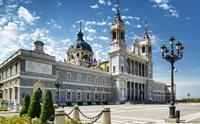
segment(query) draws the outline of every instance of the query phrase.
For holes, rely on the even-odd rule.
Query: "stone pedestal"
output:
[[[79,109],[78,105],[74,105],[73,110],[73,119],[76,121],[80,121],[79,110]]]
[[[103,113],[103,123],[101,124],[111,124],[111,119],[110,108],[104,108]]]
[[[20,110],[20,108],[19,103],[15,103],[14,111],[17,112],[21,111]]]
[[[180,119],[178,118],[166,118],[165,121],[165,123],[180,123]]]
[[[61,109],[56,109],[55,111],[54,124],[65,124],[66,123],[65,120],[65,111]]]

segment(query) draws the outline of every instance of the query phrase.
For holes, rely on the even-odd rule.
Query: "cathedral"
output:
[[[115,104],[124,103],[128,101],[135,103],[165,103],[169,101],[169,96],[170,92],[169,90],[170,85],[162,82],[153,81],[152,43],[148,33],[147,26],[145,24],[143,38],[139,41],[138,39],[134,39],[131,45],[131,49],[129,50],[126,45],[125,37],[126,31],[125,26],[120,14],[119,6],[117,6],[114,20],[110,28],[110,48],[108,52],[109,60],[101,62],[97,62],[93,57],[94,53],[92,47],[84,40],[81,28],[77,34],[77,40],[66,50],[67,57],[64,62],[56,61],[56,57],[48,54],[42,49],[46,45],[41,41],[35,41],[35,50],[30,50],[20,49],[3,62],[0,65],[0,100],[16,102],[21,104],[25,94],[32,95],[36,89],[40,88],[44,97],[45,89],[50,89],[52,93],[54,103],[56,100],[57,90],[54,83],[59,80],[62,84],[59,89],[59,101],[62,103],[66,103],[66,101],[70,101],[74,104],[81,100],[85,104],[90,100],[94,105],[97,101],[101,102],[105,101],[111,104]]]

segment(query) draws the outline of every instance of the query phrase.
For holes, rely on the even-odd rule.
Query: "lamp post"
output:
[[[188,103],[189,101],[190,93],[187,94],[188,98]]]
[[[59,107],[59,96],[60,98],[59,93],[59,89],[62,84],[62,80],[61,82],[58,78],[55,82],[55,86],[57,90],[56,91],[56,102]]]
[[[174,93],[174,63],[178,60],[182,58],[184,47],[182,46],[182,42],[181,44],[179,40],[176,44],[176,54],[174,50],[175,38],[173,37],[172,36],[169,40],[171,48],[170,50],[170,52],[164,44],[163,45],[161,48],[162,58],[169,62],[171,65],[171,101],[169,109],[169,118],[173,118],[177,117],[175,115],[175,108],[176,108],[174,104],[175,104]]]

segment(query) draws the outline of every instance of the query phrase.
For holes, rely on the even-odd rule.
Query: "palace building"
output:
[[[94,103],[97,101],[107,101],[112,104],[123,103],[128,101],[135,102],[169,102],[169,92],[168,87],[170,86],[165,83],[159,82],[153,80],[152,44],[148,33],[147,26],[145,26],[143,37],[141,41],[134,39],[130,50],[127,48],[125,38],[126,31],[124,23],[120,15],[119,7],[117,6],[115,19],[112,23],[110,30],[111,39],[110,40],[110,48],[108,52],[109,60],[102,62],[97,62],[93,57],[94,53],[92,48],[83,38],[83,33],[81,29],[77,34],[77,39],[68,49],[66,53],[67,57],[64,62],[56,61],[55,57],[46,53],[43,49],[46,45],[40,41],[35,41],[35,50],[30,50],[20,49],[6,60],[0,64],[0,99],[7,101],[11,101],[21,103],[25,94],[33,95],[34,90],[40,88],[44,96],[44,94],[46,89],[50,89],[52,92],[54,103],[56,100],[56,91],[55,82],[58,80],[63,81],[59,91],[60,96],[59,98],[61,102],[65,103],[66,101],[70,101],[75,104],[79,101],[83,101],[83,104],[90,100]]]

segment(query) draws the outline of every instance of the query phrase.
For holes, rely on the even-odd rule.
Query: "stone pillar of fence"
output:
[[[55,112],[54,120],[54,124],[65,124],[66,123],[65,120],[65,111],[61,109],[56,109]]]
[[[111,117],[110,108],[104,108],[103,113],[103,124],[111,124]]]
[[[20,108],[19,103],[15,102],[14,112],[15,110],[15,112],[19,112]]]
[[[74,105],[73,110],[73,119],[76,121],[80,121],[79,110],[79,109],[78,105]]]

